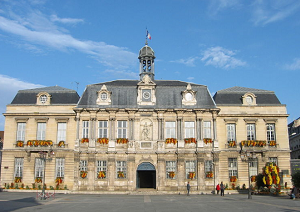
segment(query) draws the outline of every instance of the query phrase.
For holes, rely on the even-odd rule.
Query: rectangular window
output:
[[[126,178],[127,171],[126,162],[127,161],[117,161],[116,164],[116,177],[119,179]]]
[[[192,179],[196,178],[196,162],[194,161],[186,161],[186,179]]]
[[[35,178],[39,177],[43,177],[44,171],[44,159],[39,158],[35,158]]]
[[[64,141],[65,143],[66,139],[66,128],[67,124],[63,122],[59,123],[57,125],[57,143],[61,142],[59,141]]]
[[[205,163],[205,172],[207,173],[208,172],[212,172],[213,170],[213,165],[212,160],[206,160]]]
[[[258,162],[257,158],[254,158],[250,160],[249,163],[249,176],[256,176],[258,173]]]
[[[166,161],[166,173],[167,179],[176,179],[176,161]]]
[[[211,122],[209,121],[204,121],[203,124],[203,134],[204,138],[211,138]]]
[[[247,140],[256,140],[255,125],[256,124],[247,124]]]
[[[14,177],[21,177],[22,179],[23,173],[23,168],[24,158],[15,158],[15,168]]]
[[[60,177],[63,178],[64,176],[64,170],[65,162],[65,158],[56,158],[56,177]]]
[[[107,161],[103,161],[99,160],[97,162],[97,176],[99,176],[98,179],[99,178],[106,178],[107,172]],[[99,172],[103,172],[103,173],[100,177],[99,175]]]
[[[82,138],[88,138],[89,136],[89,121],[83,121],[82,124],[82,131],[83,129],[82,134]]]
[[[185,138],[193,138],[195,137],[194,133],[195,129],[194,122],[187,122],[183,123],[185,124]]]
[[[118,134],[118,138],[127,138],[127,121],[118,121],[118,128],[117,130]]]
[[[229,177],[236,176],[237,178],[237,158],[228,158],[228,165]]]
[[[87,160],[80,160],[80,165],[79,170],[82,171],[88,171],[88,166],[87,168],[88,164],[87,166]]]
[[[227,124],[227,139],[228,143],[230,141],[236,141],[236,125],[234,124]]]
[[[165,122],[165,128],[166,132],[165,137],[168,138],[176,138],[176,128],[175,124],[177,123],[173,122]]]
[[[25,141],[25,137],[26,123],[17,123],[17,141]]]
[[[266,125],[267,135],[267,140],[268,142],[273,141],[275,141],[275,124],[268,124]]]
[[[37,140],[45,140],[46,128],[46,123],[37,123]]]
[[[269,162],[273,162],[274,163],[278,166],[278,158],[276,157],[269,157]]]
[[[99,121],[98,124],[98,138],[108,138],[108,122],[106,121]]]

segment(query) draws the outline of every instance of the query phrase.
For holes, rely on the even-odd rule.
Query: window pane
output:
[[[194,122],[185,122],[185,138],[192,138],[196,137],[194,135]]]
[[[37,123],[37,140],[45,140],[46,127],[46,123]]]
[[[66,141],[66,123],[61,122],[63,123],[58,123],[57,128],[57,143],[59,143],[61,141]]]
[[[26,123],[17,123],[17,141],[25,141],[25,135]]]
[[[63,158],[56,158],[56,177],[62,177],[63,179],[64,175],[64,169],[65,159]]]
[[[247,140],[255,140],[255,124],[247,124]]]
[[[236,141],[235,126],[235,124],[227,124],[227,141]]]
[[[204,136],[203,134],[204,138],[211,138],[211,122],[209,121],[204,121],[203,124],[203,130]]]
[[[176,131],[175,124],[177,123],[173,122],[166,122],[165,124],[166,128],[165,126],[166,133],[165,137],[168,138],[176,138]]]
[[[14,176],[17,177],[22,177],[23,175],[23,168],[24,158],[15,158],[15,172]]]

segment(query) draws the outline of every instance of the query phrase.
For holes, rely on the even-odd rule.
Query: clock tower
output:
[[[140,62],[140,81],[142,81],[145,75],[148,75],[152,81],[153,79],[154,81],[154,58],[155,60],[154,52],[152,48],[148,46],[147,41],[144,47],[139,51],[139,56],[138,58]]]

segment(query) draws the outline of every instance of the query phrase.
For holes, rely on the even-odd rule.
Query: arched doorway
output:
[[[156,189],[156,171],[154,165],[149,162],[144,162],[139,165],[137,169],[137,188],[152,188]]]

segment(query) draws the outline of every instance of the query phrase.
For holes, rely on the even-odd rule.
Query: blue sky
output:
[[[139,79],[138,53],[145,43],[146,26],[152,37],[148,44],[155,50],[155,79],[178,80],[207,85],[212,95],[217,91],[235,86],[254,88],[274,91],[283,105],[286,103],[290,122],[300,116],[299,105],[300,93],[297,89],[299,83],[300,61],[300,1],[296,0],[157,0],[148,1],[140,0],[91,0],[87,1],[79,0],[0,0],[0,112],[4,114],[6,105],[10,103],[18,90],[57,85],[76,90],[81,95],[86,85],[119,79]],[[0,130],[4,130],[4,117],[0,116]]]

